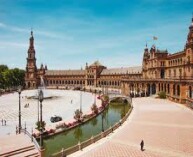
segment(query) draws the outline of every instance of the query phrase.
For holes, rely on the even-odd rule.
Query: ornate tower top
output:
[[[30,44],[29,47],[32,48],[34,47],[34,42],[33,31],[31,31],[31,36],[29,40],[30,40]]]
[[[148,59],[149,57],[149,51],[147,46],[147,42],[146,44],[146,48],[145,46],[144,52],[143,59]]]
[[[192,20],[190,25],[189,28],[189,32],[187,37],[186,48],[188,48],[192,47],[193,49],[193,17],[192,15]]]

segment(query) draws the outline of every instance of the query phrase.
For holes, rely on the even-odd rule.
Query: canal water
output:
[[[77,144],[78,144],[79,140],[81,142],[86,140],[98,134],[104,129],[105,130],[112,126],[120,120],[125,114],[129,109],[129,105],[117,105],[113,104],[113,105],[110,104],[108,108],[101,114],[84,124],[73,129],[57,135],[51,137],[47,139],[44,139],[44,145],[46,149],[46,156],[48,157],[52,154],[59,152],[64,148],[65,149]],[[102,127],[102,120],[103,118],[103,129]],[[104,114],[104,117],[102,118],[102,114]]]

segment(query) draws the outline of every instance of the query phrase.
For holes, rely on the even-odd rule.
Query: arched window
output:
[[[170,85],[168,83],[167,88],[167,92],[169,95],[170,91]]]
[[[177,94],[176,93],[175,83],[173,86],[173,95]]]
[[[189,65],[190,61],[190,56],[188,56],[187,58],[187,62]]]
[[[177,95],[180,96],[180,85],[177,85]]]
[[[192,98],[192,88],[193,87],[189,86],[189,98]]]

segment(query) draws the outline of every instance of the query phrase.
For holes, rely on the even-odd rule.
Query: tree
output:
[[[7,65],[0,65],[0,73],[4,72],[4,71],[8,70],[8,69]]]
[[[37,122],[36,123],[36,127],[37,125],[36,129],[40,131],[40,126],[41,122],[39,121]],[[45,130],[46,122],[44,121],[42,121],[42,130]]]
[[[81,121],[82,115],[82,110],[81,112],[78,108],[75,112],[74,119],[78,121],[79,123]]]
[[[96,104],[94,103],[91,108],[92,112],[95,112],[93,113],[98,114],[98,109]]]
[[[11,69],[10,69],[5,65],[0,65],[0,88],[5,89],[14,89],[18,86],[20,86],[18,85],[24,86],[25,82],[24,80],[25,72],[26,71],[17,68]]]

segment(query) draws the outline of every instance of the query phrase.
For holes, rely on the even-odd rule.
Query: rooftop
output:
[[[116,74],[130,74],[141,73],[142,71],[142,67],[141,66],[138,66],[134,67],[126,67],[122,68],[124,67],[120,68],[116,68],[108,69],[104,69],[101,74],[101,75]]]
[[[84,75],[85,74],[85,70],[47,70],[45,75]]]

